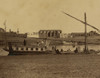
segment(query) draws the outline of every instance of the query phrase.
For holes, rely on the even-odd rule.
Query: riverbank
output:
[[[100,76],[100,56],[96,55],[85,55],[87,54],[79,55],[55,55],[51,54],[53,55],[30,55],[22,56],[24,55],[20,56],[6,56],[6,57],[4,56],[0,57],[0,78],[99,78]]]

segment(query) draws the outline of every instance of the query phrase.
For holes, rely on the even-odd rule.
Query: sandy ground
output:
[[[76,54],[70,55],[71,54],[67,55],[56,55],[50,54],[52,55],[26,55],[22,56],[24,55],[18,56],[0,56],[0,78],[100,78],[100,56],[98,55],[88,55],[90,54],[84,55],[86,54],[80,55],[81,54],[77,55]]]

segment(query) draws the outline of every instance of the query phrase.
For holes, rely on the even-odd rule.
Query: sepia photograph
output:
[[[100,78],[100,0],[0,0],[0,78]]]

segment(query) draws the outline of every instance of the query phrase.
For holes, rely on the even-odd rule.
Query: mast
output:
[[[87,26],[88,26],[98,31],[99,33],[100,31],[100,30],[94,26],[91,25],[87,23],[87,20],[86,13],[84,13],[84,21],[81,20],[67,13],[63,12],[61,12],[68,16],[84,24],[85,26],[85,34],[84,32],[85,36],[84,34],[85,38],[85,47],[84,45],[85,49],[84,47],[84,52],[87,53]]]
[[[85,25],[85,45],[84,52],[87,53],[87,22],[86,17],[87,19],[86,14],[87,13],[84,13],[84,17]]]

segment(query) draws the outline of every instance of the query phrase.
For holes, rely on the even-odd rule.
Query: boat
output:
[[[10,53],[7,55],[21,55],[34,54],[49,54],[53,52],[49,50],[48,50],[46,46],[44,45],[45,46],[40,46],[36,45],[38,46],[32,46],[34,45],[30,46],[26,44],[26,40],[24,40],[23,44],[18,45],[14,45],[11,41],[9,42],[8,43],[7,39],[6,35],[7,37],[6,32],[6,20],[4,25],[5,27],[5,35],[4,33],[5,37],[4,35],[5,41],[5,48],[2,49]]]
[[[36,55],[43,54],[51,54],[52,52],[53,51],[49,50],[44,46],[40,47],[40,46],[37,47],[33,46],[35,47],[29,46],[14,46],[10,45],[6,48],[2,48],[6,51],[9,52],[9,55],[25,55],[32,54],[30,55],[38,54]]]

